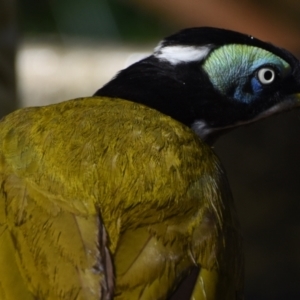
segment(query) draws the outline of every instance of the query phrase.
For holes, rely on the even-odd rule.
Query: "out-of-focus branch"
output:
[[[5,115],[17,108],[17,99],[16,84],[15,67],[16,47],[17,43],[16,6],[16,1],[12,0],[0,0],[0,117]]]
[[[299,31],[294,27],[292,22],[288,22],[283,18],[278,18],[278,14],[274,14],[272,7],[258,5],[249,1],[245,1],[229,0],[225,1],[217,0],[163,0],[130,0],[142,8],[153,11],[169,21],[171,21],[180,27],[209,26],[219,27],[231,29],[242,32],[251,34],[263,40],[270,41],[275,44],[280,45],[294,52],[300,50]],[[283,10],[291,9],[283,5]],[[288,12],[284,11],[286,16]]]

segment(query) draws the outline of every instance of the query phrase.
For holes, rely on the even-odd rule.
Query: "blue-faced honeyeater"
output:
[[[153,54],[121,71],[92,97],[77,99],[43,107],[23,108],[3,118],[0,123],[0,300],[59,300],[140,299],[144,300],[161,299],[229,300],[243,298],[243,260],[241,235],[229,186],[223,168],[210,146],[217,136],[235,127],[299,106],[300,80],[300,65],[298,60],[287,51],[247,35],[215,28],[190,28],[166,38],[155,49]]]

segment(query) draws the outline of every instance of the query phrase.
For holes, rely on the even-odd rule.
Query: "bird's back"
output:
[[[45,107],[23,109],[4,118],[0,124],[0,184],[0,300],[24,299],[95,299],[110,299],[115,275],[115,299],[167,299],[196,264],[201,268],[193,295],[195,299],[238,299],[242,286],[242,264],[239,232],[231,197],[225,176],[215,155],[189,128],[155,110],[125,100],[94,97],[74,100]]]

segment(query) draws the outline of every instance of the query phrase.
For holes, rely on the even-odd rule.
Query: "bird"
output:
[[[230,188],[225,171],[212,146],[219,136],[237,127],[255,122],[275,114],[297,108],[300,104],[300,62],[288,51],[248,35],[229,30],[209,27],[184,29],[162,40],[150,55],[122,70],[91,97],[78,98],[47,106],[24,108],[7,115],[0,123],[0,300],[63,299],[77,300],[112,299],[191,299],[200,300],[229,299],[243,299],[244,277],[243,239]]]

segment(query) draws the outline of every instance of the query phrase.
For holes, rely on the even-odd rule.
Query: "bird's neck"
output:
[[[133,65],[122,71],[113,79],[103,87],[96,92],[95,95],[100,96],[105,96],[115,98],[120,98],[142,104],[157,110],[165,114],[190,127],[195,119],[193,108],[192,101],[186,82],[182,76],[178,76],[174,66],[163,62],[158,62],[154,57],[150,57]]]

